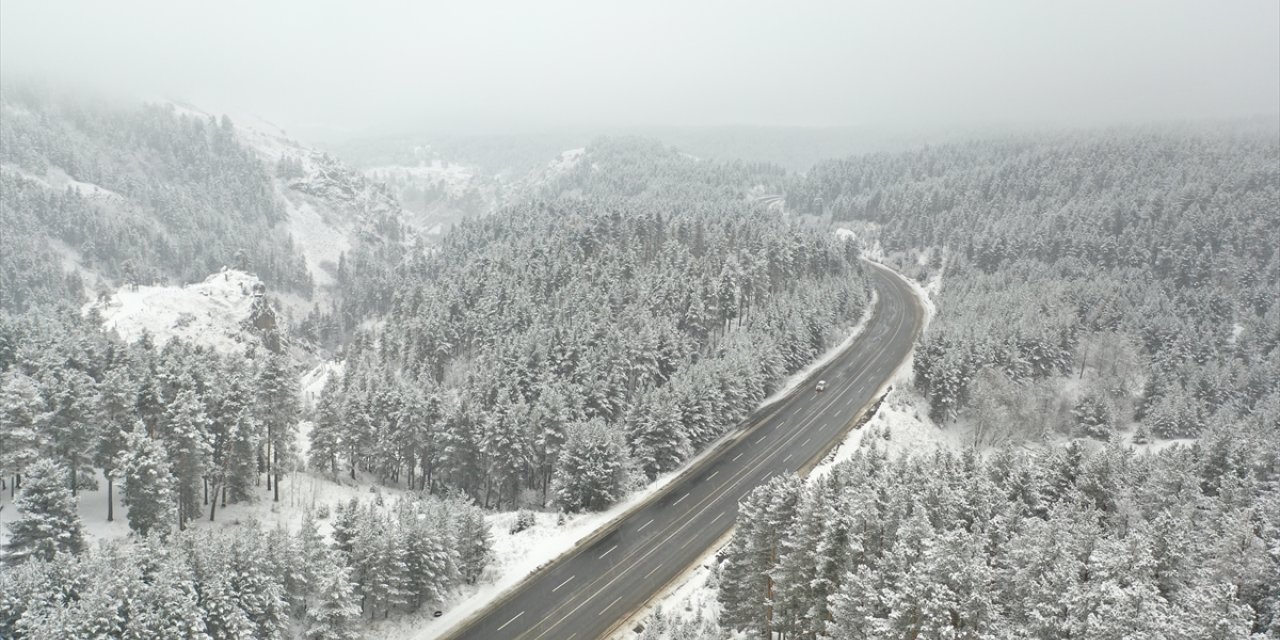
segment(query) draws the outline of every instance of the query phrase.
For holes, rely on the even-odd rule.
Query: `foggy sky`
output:
[[[257,115],[287,126],[343,130],[446,129],[496,130],[566,126],[710,125],[893,126],[1086,124],[1261,115],[1280,113],[1280,4],[1274,0],[1126,0],[1053,2],[1032,0],[938,2],[874,1],[671,2],[651,0],[568,2],[562,0],[417,2],[85,2],[2,0],[0,4],[0,71],[6,80],[30,76],[129,96],[185,100],[205,108]]]

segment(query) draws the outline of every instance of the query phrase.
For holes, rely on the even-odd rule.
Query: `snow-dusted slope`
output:
[[[428,148],[415,150],[416,163],[373,166],[365,169],[365,174],[378,183],[385,184],[396,194],[406,213],[405,219],[410,225],[426,234],[435,235],[465,217],[483,215],[499,207],[511,193],[511,186],[498,177],[483,173],[479,168],[441,158]]]
[[[534,170],[524,177],[520,188],[532,193],[542,192],[549,189],[554,191],[557,183],[577,170],[587,157],[587,148],[574,148],[562,152],[555,158],[545,165]]]
[[[413,166],[391,165],[372,167],[364,172],[375,180],[387,183],[404,180],[414,180],[418,185],[440,190],[444,194],[451,198],[463,198],[469,189],[473,188],[472,184],[477,178],[475,171],[461,164],[447,162],[436,159],[429,162]]]
[[[73,178],[60,168],[55,166],[49,166],[43,175],[38,175],[25,170],[18,166],[6,163],[0,165],[0,171],[9,172],[35,182],[52,191],[64,191],[69,188],[77,190],[82,197],[101,205],[114,204],[127,204],[128,199],[116,192],[96,184],[80,181]]]
[[[576,168],[584,156],[586,151],[585,148],[576,148],[562,152],[558,158],[549,163],[545,170],[546,174],[551,177],[557,177],[568,173]]]
[[[254,290],[262,284],[258,278],[241,271],[227,270],[210,276],[202,282],[183,286],[154,286],[124,287],[104,300],[85,304],[83,312],[96,311],[101,319],[104,330],[114,331],[125,341],[134,342],[148,332],[159,345],[176,337],[195,344],[205,345],[224,353],[242,353],[249,347],[261,344],[260,339],[248,327],[260,296]]]
[[[368,179],[331,156],[288,139],[283,132],[264,123],[251,123],[238,129],[246,143],[259,153],[270,166],[278,166],[282,161],[292,163],[296,173],[278,174],[275,181],[278,193],[284,201],[288,212],[290,233],[301,248],[313,277],[323,293],[324,286],[333,283],[339,258],[360,238],[380,237],[403,221],[403,211],[398,202],[383,185]]]
[[[404,210],[385,185],[369,178],[326,153],[306,146],[290,138],[284,130],[262,119],[231,114],[231,119],[238,137],[260,157],[274,177],[275,190],[288,212],[288,231],[304,257],[317,287],[317,296],[321,301],[327,297],[326,286],[334,284],[339,257],[361,240],[402,241],[400,225],[406,221]],[[207,118],[211,115],[187,105],[176,105],[180,110]]]

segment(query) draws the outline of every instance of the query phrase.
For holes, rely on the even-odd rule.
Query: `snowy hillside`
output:
[[[585,154],[585,148],[576,148],[562,152],[559,157],[547,165],[545,170],[545,174],[550,177],[557,177],[568,173],[576,168]]]
[[[113,331],[126,341],[134,342],[147,332],[159,345],[177,337],[193,344],[205,345],[225,354],[242,353],[250,347],[261,345],[261,339],[250,329],[256,306],[261,304],[261,294],[255,294],[255,288],[262,286],[258,277],[240,271],[228,270],[210,276],[201,282],[183,286],[153,286],[123,287],[105,299],[85,304],[83,313],[97,313],[104,330]]]
[[[336,279],[336,272],[340,257],[362,241],[404,241],[406,230],[400,226],[406,222],[405,212],[386,186],[369,178],[325,152],[303,145],[274,124],[251,116],[231,115],[236,133],[240,140],[257,154],[272,173],[275,192],[286,208],[288,232],[303,255],[317,287],[317,297],[324,301]],[[175,105],[182,111],[208,118],[208,114],[188,105]]]
[[[415,164],[395,164],[374,166],[366,169],[365,174],[375,181],[386,185],[396,196],[404,207],[406,220],[412,227],[430,235],[437,235],[464,217],[487,214],[506,201],[512,187],[495,176],[484,174],[479,168],[424,154],[416,154],[421,156]]]
[[[475,171],[462,165],[436,159],[430,162],[412,166],[393,165],[374,167],[366,170],[366,174],[378,181],[389,182],[412,179],[422,186],[433,188],[454,199],[463,197],[477,178]]]

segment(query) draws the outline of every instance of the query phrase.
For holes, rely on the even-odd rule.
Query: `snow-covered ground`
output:
[[[238,526],[255,521],[268,528],[282,526],[290,530],[297,530],[307,510],[327,506],[330,510],[339,503],[344,503],[355,497],[367,499],[373,495],[373,485],[368,482],[339,483],[313,473],[300,471],[286,474],[281,484],[280,503],[275,503],[263,484],[256,502],[233,504],[217,508],[215,521],[209,522],[207,507],[204,516],[188,524],[194,527]],[[126,508],[122,502],[122,492],[117,482],[113,494],[114,520],[107,522],[107,487],[105,479],[99,471],[96,490],[81,490],[78,495],[79,514],[89,538],[96,542],[125,538],[129,533]],[[9,523],[17,519],[19,515],[6,490],[0,501],[0,542],[6,539]],[[328,535],[330,518],[318,521],[322,534]],[[389,497],[399,494],[398,490],[379,487],[378,491]]]
[[[257,343],[257,338],[243,329],[241,323],[248,318],[255,300],[253,289],[261,281],[254,276],[238,270],[225,270],[211,275],[202,282],[181,286],[139,286],[135,289],[127,286],[121,288],[105,300],[87,303],[82,310],[85,314],[94,309],[101,317],[103,330],[116,332],[126,342],[136,341],[147,331],[159,345],[176,337],[192,343],[205,345],[224,353],[242,353],[249,346]]]
[[[332,271],[336,268],[343,253],[351,250],[351,242],[348,232],[336,225],[329,222],[311,203],[296,197],[289,197],[287,191],[278,185],[277,190],[281,197],[288,215],[287,228],[302,254],[318,290],[323,291],[325,287],[337,283]]]

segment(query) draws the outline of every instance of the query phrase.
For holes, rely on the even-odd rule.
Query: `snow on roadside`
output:
[[[192,343],[208,346],[224,354],[242,353],[258,340],[242,329],[241,323],[249,318],[255,299],[252,289],[261,282],[254,276],[239,270],[225,270],[211,275],[202,282],[181,286],[154,286],[122,287],[105,300],[85,303],[81,313],[98,312],[104,330],[115,331],[125,342],[135,342],[147,331],[159,345],[176,337]]]
[[[824,461],[811,472],[811,478],[819,478],[825,475],[835,466],[849,459],[857,449],[872,445],[887,452],[891,458],[901,454],[927,452],[939,447],[956,450],[964,449],[963,431],[956,429],[942,429],[929,418],[926,400],[913,390],[895,387],[886,396],[878,410],[864,426],[850,432]]]
[[[873,222],[861,221],[848,221],[844,223],[853,226],[839,226],[834,229],[835,236],[845,240],[856,240],[860,242],[862,256],[866,259],[880,263],[884,263],[886,259],[886,253],[879,240],[880,228],[879,224]]]
[[[563,524],[558,524],[559,514],[537,513],[537,525],[517,534],[503,537],[515,517],[515,511],[490,515],[487,519],[494,527],[495,558],[477,585],[468,587],[451,602],[445,603],[444,616],[430,621],[431,626],[416,635],[395,635],[369,634],[370,638],[391,638],[410,637],[416,640],[432,640],[477,611],[481,610],[506,591],[540,568],[573,549],[578,543],[613,522],[680,477],[682,473],[695,465],[737,434],[736,429],[709,445],[699,454],[686,462],[679,468],[662,475],[605,511],[590,513],[566,514]],[[428,619],[423,616],[408,616],[401,624],[411,624],[411,619],[418,618],[420,623]]]
[[[453,626],[484,607],[501,594],[541,567],[569,551],[579,542],[621,516],[675,480],[737,434],[736,429],[710,445],[679,468],[661,476],[606,511],[595,513],[567,516],[564,525],[555,525],[557,516],[553,514],[538,514],[538,525],[518,535],[522,536],[520,545],[509,552],[497,551],[494,562],[478,586],[470,588],[449,605],[440,619],[418,618],[418,624],[430,619],[430,627],[413,638],[428,640],[438,637]],[[805,381],[815,370],[828,362],[855,340],[866,327],[878,299],[874,293],[863,316],[842,342],[826,352],[812,364],[788,378],[779,391],[762,402],[761,408],[775,402]],[[397,628],[414,624],[412,616],[399,622],[393,621],[386,626]],[[495,515],[491,523],[514,518],[513,513]],[[389,635],[375,634],[370,637],[402,637],[393,633]]]
[[[819,369],[827,364],[852,344],[864,330],[871,317],[878,302],[878,292],[873,290],[867,306],[858,322],[849,332],[845,339],[822,354],[809,365],[787,378],[779,389],[761,402],[757,409],[766,407],[782,399],[803,383]]]
[[[891,391],[869,422],[861,428],[850,431],[827,458],[809,473],[808,482],[814,482],[823,477],[836,465],[850,458],[860,447],[871,445],[886,449],[893,456],[909,451],[928,451],[939,446],[954,449],[962,448],[960,434],[954,430],[942,430],[929,419],[923,398],[910,391],[896,388]],[[658,612],[669,621],[678,621],[685,625],[699,625],[705,620],[717,620],[720,608],[716,588],[711,581],[716,553],[721,549],[715,548],[699,559],[693,568],[633,617],[632,621],[650,622],[650,616]],[[611,637],[615,640],[635,640],[634,624],[627,623]]]
[[[960,434],[941,429],[930,420],[924,399],[908,387],[913,374],[914,348],[890,378],[891,389],[876,412],[863,427],[850,431],[825,459],[809,473],[808,481],[813,482],[827,474],[837,464],[850,458],[855,450],[863,446],[864,439],[874,437],[876,446],[888,449],[891,455],[904,451],[924,451],[938,446],[961,448]],[[613,640],[634,640],[636,636],[632,622],[651,623],[653,615],[662,615],[668,622],[675,621],[685,626],[700,625],[705,621],[718,619],[720,607],[716,588],[711,581],[718,546],[700,558],[691,570],[673,583],[612,636]],[[850,344],[864,328],[877,301],[874,297],[864,317],[850,337],[809,367],[788,381],[789,385],[798,384],[804,377]],[[926,326],[934,308],[929,292],[929,284],[923,287],[909,278],[905,278],[925,308]],[[849,237],[854,237],[851,230],[837,228],[837,233]],[[933,289],[936,294],[940,287],[940,279],[936,276]]]
[[[921,285],[913,279],[908,278],[907,281],[921,301],[925,311],[925,317],[922,330],[928,328],[937,311],[936,302],[941,293],[944,268],[933,275],[925,285]]]
[[[677,469],[662,475],[604,512],[567,516],[564,525],[555,525],[556,514],[538,514],[538,525],[520,534],[524,543],[511,553],[497,553],[494,561],[480,585],[469,589],[449,605],[440,619],[420,618],[418,622],[430,621],[430,628],[413,637],[419,640],[429,640],[437,637],[473,613],[483,608],[501,594],[541,567],[569,551],[579,542],[621,516],[678,478],[738,433],[734,430],[708,446],[700,453]],[[777,392],[762,402],[760,408],[774,403],[796,388],[817,370],[853,343],[866,327],[879,300],[875,291],[863,315],[844,340],[824,353],[810,365],[788,378]],[[403,626],[411,623],[412,617],[388,626]],[[498,522],[504,517],[515,518],[513,513],[494,515]],[[402,637],[395,635],[375,634],[370,637]]]

